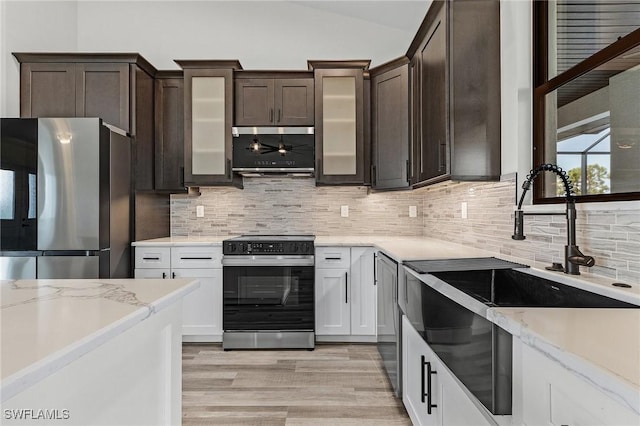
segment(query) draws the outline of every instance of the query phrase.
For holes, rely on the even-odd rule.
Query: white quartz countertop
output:
[[[374,246],[395,260],[400,263],[406,260],[445,259],[471,257],[484,257],[491,256],[491,254],[483,250],[449,242],[442,240],[420,237],[365,236],[341,236],[337,237],[329,236],[317,236],[315,242],[315,246]]]
[[[85,280],[31,280],[1,281],[0,317],[1,323],[0,348],[1,397],[3,402],[53,373],[168,306],[179,301],[186,295],[199,287],[201,283],[194,279],[105,279]]]
[[[223,241],[235,237],[233,236],[209,236],[205,237],[187,236],[175,236],[173,237],[167,237],[144,240],[132,242],[132,246],[169,246],[167,247],[176,246],[221,246]]]
[[[406,260],[441,259],[469,257],[486,257],[492,255],[486,251],[441,240],[418,237],[368,236],[355,235],[357,236],[316,236],[314,243],[317,246],[368,246],[377,247],[398,262]],[[132,246],[220,246],[224,240],[233,238],[236,236],[174,236],[133,242]]]
[[[579,308],[568,309],[554,308],[492,308],[487,311],[487,318],[500,326],[530,346],[582,377],[605,393],[622,402],[640,415],[640,309],[601,309]]]

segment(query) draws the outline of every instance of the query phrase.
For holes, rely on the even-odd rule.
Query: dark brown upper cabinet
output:
[[[447,113],[447,86],[448,82],[447,71],[447,31],[446,8],[442,2],[434,2],[426,18],[432,17],[424,29],[423,39],[416,52],[414,57],[412,77],[412,106],[416,109],[412,115],[414,121],[412,125],[415,148],[415,164],[412,164],[416,183],[424,182],[433,183],[448,178],[449,152],[449,141],[447,129],[448,118]]]
[[[316,183],[332,185],[364,185],[366,180],[365,168],[369,168],[369,164],[365,164],[367,155],[365,148],[365,129],[366,124],[364,72],[368,70],[370,60],[362,61],[308,61],[309,67],[314,71],[315,87]]]
[[[105,123],[113,125],[124,130],[132,136],[135,148],[132,156],[135,176],[135,190],[154,190],[154,104],[154,76],[157,70],[137,53],[12,53],[20,63],[20,117],[101,117]]]
[[[371,184],[374,189],[393,189],[406,188],[410,185],[409,150],[409,89],[408,76],[409,60],[403,57],[370,70],[371,79],[372,154]]]
[[[155,187],[157,191],[180,192],[185,192],[184,177],[184,80],[182,71],[160,71],[156,74],[155,85]]]
[[[256,73],[237,73],[235,77],[235,125],[240,126],[314,126],[314,82],[312,74],[298,78],[287,77],[269,78],[255,78]]]
[[[242,186],[242,178],[232,173],[232,126],[233,104],[233,74],[235,69],[241,69],[240,63],[235,60],[175,60],[183,68],[184,76],[184,185],[189,186],[204,186],[227,185]]]
[[[410,59],[411,151],[411,179],[413,184],[427,184],[449,179],[464,181],[498,180],[500,175],[500,75],[499,0],[457,0],[453,1],[434,1],[407,53]]]

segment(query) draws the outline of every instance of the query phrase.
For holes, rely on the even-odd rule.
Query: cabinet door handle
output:
[[[446,169],[446,144],[444,143],[439,143],[439,150],[438,154],[439,160],[439,167],[438,171],[445,171]]]
[[[425,398],[426,396],[427,410],[427,414],[432,414],[432,408],[437,408],[437,404],[432,404],[432,380],[431,376],[438,373],[431,368],[431,362],[425,361],[425,357],[423,354],[421,357],[421,402],[425,404]],[[426,379],[426,394],[425,391],[425,364],[427,368]]]
[[[377,184],[377,169],[375,165],[373,165],[371,169],[372,181],[372,185],[375,187]]]
[[[166,274],[164,271],[162,274],[162,279],[165,279],[166,278]]]
[[[410,180],[410,161],[408,160],[406,160],[406,179],[409,184]]]
[[[184,177],[184,168],[182,165],[180,168],[180,187],[184,187],[185,186],[184,183],[185,182]]]
[[[345,303],[348,303],[348,272],[345,272]]]
[[[175,279],[176,277],[176,273],[174,272],[172,272],[172,278]]]
[[[374,253],[374,286],[377,285],[377,253]]]
[[[273,122],[273,109],[270,109],[269,114],[269,122]]]
[[[278,109],[277,120],[278,124],[281,120],[281,109]]]

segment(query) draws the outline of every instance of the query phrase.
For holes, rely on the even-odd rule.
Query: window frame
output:
[[[532,60],[533,76],[533,164],[537,165],[545,163],[545,98],[548,93],[592,70],[640,44],[640,27],[572,67],[550,79],[548,77],[548,1],[537,1],[533,0],[533,56]],[[632,192],[605,194],[580,195],[575,197],[575,202],[595,202],[640,200],[640,191]],[[564,197],[544,197],[544,184],[534,185],[533,192],[533,204],[549,204],[566,202]],[[542,175],[542,180],[552,175]]]

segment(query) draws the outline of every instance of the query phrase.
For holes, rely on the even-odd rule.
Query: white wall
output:
[[[16,1],[0,0],[1,53],[0,58],[0,117],[19,117],[19,64],[10,52],[73,51],[77,50],[77,1]]]
[[[532,9],[531,2],[511,0],[501,2],[501,79],[502,115],[501,119],[502,149],[501,170],[504,175],[516,172],[518,176],[518,199],[521,191],[519,185],[532,167],[532,67],[531,63],[532,53]]]
[[[404,54],[426,11],[425,2],[381,2],[381,4],[396,3],[394,13],[404,18],[406,25],[403,30],[356,17],[346,16],[298,3],[283,1],[191,1],[149,2],[80,2],[78,16],[79,50],[95,50],[138,51],[159,69],[178,68],[172,59],[221,58],[239,59],[245,69],[306,69],[306,59],[372,59],[372,64],[380,64]],[[369,2],[361,2],[360,9],[367,10]]]

